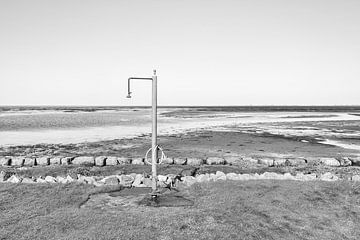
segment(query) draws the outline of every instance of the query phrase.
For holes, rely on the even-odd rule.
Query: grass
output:
[[[39,184],[33,185],[0,183],[0,239],[159,239],[357,239],[360,234],[360,184],[342,181],[332,182],[259,181],[226,181],[200,184],[196,184],[187,189],[182,190],[196,203],[191,207],[173,208],[127,207],[109,207],[106,211],[95,208],[79,208],[79,204],[88,198],[89,194],[111,190],[85,185],[70,184],[66,185],[56,185]]]

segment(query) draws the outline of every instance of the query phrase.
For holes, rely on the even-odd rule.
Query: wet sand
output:
[[[360,154],[360,151],[352,150],[330,145],[322,144],[314,137],[298,136],[297,137],[278,135],[267,133],[256,133],[252,134],[239,132],[209,130],[207,131],[198,131],[179,134],[175,134],[159,137],[159,144],[164,150],[166,155],[170,157],[204,157],[233,155],[240,156],[250,156],[254,157],[258,156],[281,157],[331,157],[354,156]],[[151,140],[149,136],[141,136],[136,138],[73,144],[44,144],[21,146],[0,147],[0,155],[5,156],[23,155],[30,156],[102,156],[100,155],[113,156],[143,157],[145,153],[150,147]]]

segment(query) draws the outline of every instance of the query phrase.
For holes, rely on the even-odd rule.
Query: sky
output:
[[[133,99],[126,99],[128,77],[151,77],[153,68],[158,72],[158,105],[360,105],[360,0],[152,0],[0,0],[0,105],[149,105],[151,101],[151,82],[137,81],[132,84]]]

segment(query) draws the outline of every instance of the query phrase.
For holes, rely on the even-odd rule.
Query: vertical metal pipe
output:
[[[156,192],[157,188],[157,171],[156,166],[158,157],[157,142],[157,81],[156,70],[154,70],[154,74],[152,78],[152,189],[154,193]]]

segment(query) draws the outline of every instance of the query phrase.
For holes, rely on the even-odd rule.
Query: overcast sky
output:
[[[133,84],[133,99],[126,99],[127,78],[131,76],[150,77],[154,68],[158,70],[159,105],[327,105],[360,104],[360,0],[354,0],[189,0],[42,0],[0,0],[0,105],[149,105],[151,98],[151,82],[137,82]]]

